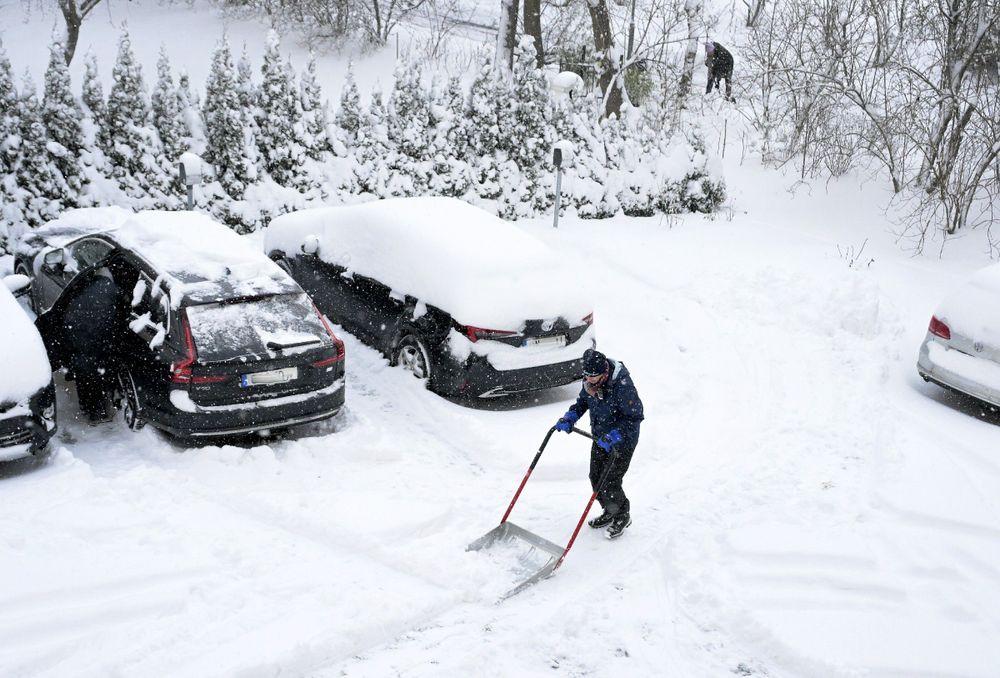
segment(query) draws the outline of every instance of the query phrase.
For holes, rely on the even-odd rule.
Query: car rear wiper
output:
[[[271,350],[279,352],[288,349],[322,343],[321,339],[312,339],[298,342],[286,343],[280,343],[273,340],[266,342],[266,347]]]
[[[228,305],[244,303],[249,303],[268,299],[286,294],[281,292],[264,292],[266,293],[232,296],[212,301],[206,303],[212,303],[222,305]]]

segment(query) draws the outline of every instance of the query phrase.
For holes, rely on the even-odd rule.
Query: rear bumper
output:
[[[170,434],[180,437],[206,437],[245,434],[269,429],[290,427],[317,421],[334,416],[342,407],[345,401],[344,379],[339,379],[331,385],[315,392],[243,404],[206,407],[193,403],[187,395],[186,391],[178,390],[171,391],[170,403],[164,408],[157,410],[145,410],[144,414],[149,424]]]
[[[983,382],[983,378],[971,378],[972,374],[983,375],[1000,374],[1000,366],[993,362],[953,349],[938,341],[936,337],[928,333],[921,347],[917,367],[920,376],[943,387],[972,397],[996,407],[1000,407],[1000,389]]]
[[[438,390],[451,394],[483,398],[494,398],[561,386],[572,383],[582,378],[582,361],[578,359],[546,365],[512,370],[497,370],[486,359],[473,356],[466,365],[450,373],[447,382],[437,384]]]

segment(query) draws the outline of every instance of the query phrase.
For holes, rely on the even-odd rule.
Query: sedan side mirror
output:
[[[22,296],[28,292],[32,280],[28,276],[21,274],[13,274],[3,277],[3,283],[14,296]]]
[[[320,244],[319,239],[316,235],[307,235],[303,240],[301,247],[303,253],[310,256],[315,256],[318,252]]]
[[[51,250],[45,253],[43,259],[44,265],[52,269],[59,269],[64,265],[65,259],[65,254],[64,249],[60,248]]]

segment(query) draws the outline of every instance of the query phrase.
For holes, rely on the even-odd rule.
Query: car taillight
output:
[[[932,316],[929,326],[929,331],[933,334],[944,339],[949,340],[951,339],[950,328],[943,322],[936,318],[936,316]]]
[[[337,353],[334,356],[311,363],[313,367],[321,368],[326,367],[342,360],[344,360],[346,352],[344,343],[334,333],[327,322],[325,317],[313,303],[314,310],[334,344]]]
[[[515,335],[519,333],[513,331],[489,329],[472,326],[459,326],[470,341],[475,342],[479,340],[492,340]]]
[[[220,376],[211,376],[193,375],[193,365],[197,358],[197,354],[186,313],[186,311],[182,311],[180,316],[182,327],[184,331],[184,339],[185,357],[181,360],[171,364],[170,375],[170,382],[184,384],[196,384],[219,383],[225,381],[228,377],[224,375]]]
[[[182,360],[172,363],[170,371],[170,378],[171,382],[185,384],[191,383],[192,379],[192,366],[197,357],[192,335],[186,312],[182,310],[180,316],[183,332],[185,356]]]
[[[585,324],[589,325],[593,324],[594,316],[593,312],[591,312],[582,319],[582,320]]]

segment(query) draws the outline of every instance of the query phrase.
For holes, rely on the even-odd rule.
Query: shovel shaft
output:
[[[537,464],[549,441],[556,429],[552,426],[548,431],[543,440],[538,451],[532,461],[500,522],[501,525],[506,522],[524,487]],[[593,439],[592,435],[573,426],[572,431],[585,437]]]
[[[611,462],[604,470],[594,491],[584,510],[568,543],[565,549],[552,570],[554,571],[559,568],[574,543],[591,508],[596,498],[605,485],[618,458],[617,449],[613,454]]]

